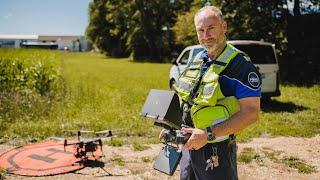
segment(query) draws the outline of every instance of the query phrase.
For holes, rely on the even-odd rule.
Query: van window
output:
[[[191,63],[193,61],[196,55],[200,52],[204,50],[203,48],[195,48],[193,51],[192,58],[191,59]]]
[[[187,50],[182,56],[179,62],[180,64],[185,65],[188,63],[189,58],[190,50]]]
[[[275,64],[276,62],[275,56],[274,53],[272,46],[266,45],[254,45],[250,44],[252,45],[234,45],[236,48],[248,54],[251,60],[254,64]]]

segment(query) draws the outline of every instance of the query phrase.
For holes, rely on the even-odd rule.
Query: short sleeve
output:
[[[252,62],[241,55],[238,55],[228,66],[220,75],[220,79],[219,80],[221,87],[221,89],[225,96],[234,96],[238,99],[239,99],[247,97],[260,97],[261,95],[261,76],[259,72]]]

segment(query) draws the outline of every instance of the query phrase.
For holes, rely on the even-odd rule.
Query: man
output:
[[[188,79],[184,82],[179,82],[177,86],[179,97],[185,101],[194,102],[190,111],[188,111],[189,115],[195,124],[195,128],[182,128],[183,132],[192,134],[184,147],[190,154],[184,154],[180,165],[181,173],[181,179],[237,179],[236,148],[234,133],[241,131],[258,120],[260,107],[261,86],[261,78],[259,73],[253,64],[244,54],[227,43],[226,33],[227,31],[227,24],[224,20],[221,11],[217,8],[213,6],[205,6],[196,13],[194,20],[197,35],[199,42],[206,50],[197,56],[205,60],[198,61],[203,64],[199,70],[201,74],[192,80],[190,80],[190,75],[198,73],[191,68],[187,69],[179,80]],[[225,120],[217,123],[212,121],[210,125],[201,125],[203,116],[219,114],[220,109],[215,109],[219,103],[220,99],[229,99],[224,97],[235,97],[238,104],[238,109],[232,113],[227,107],[222,111],[230,114]],[[209,105],[202,104],[206,96],[199,97],[205,93],[206,83],[208,77],[213,77],[214,73],[219,74],[218,79],[219,86],[215,85],[214,88],[206,88],[216,91],[221,90],[224,98],[221,98],[218,92],[216,97],[212,96],[212,98],[216,98],[217,103]],[[196,82],[200,81],[198,89],[194,90],[196,95],[192,98],[190,87],[195,88],[195,83],[188,86],[187,82]],[[204,108],[212,105],[212,113],[206,111],[207,115],[196,115]],[[190,66],[195,68],[198,62]],[[189,87],[186,91],[182,91],[184,87]],[[204,102],[210,103],[210,99]],[[187,158],[190,155],[190,160]],[[210,76],[205,74],[212,74]]]

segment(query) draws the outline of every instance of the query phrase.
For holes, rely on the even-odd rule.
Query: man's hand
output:
[[[159,134],[159,139],[161,140],[163,137],[165,129],[164,130],[163,128]]]
[[[191,134],[190,138],[188,140],[184,146],[185,149],[192,150],[197,150],[201,148],[207,144],[207,135],[206,131],[200,129],[192,128],[182,128],[181,130],[186,134]]]

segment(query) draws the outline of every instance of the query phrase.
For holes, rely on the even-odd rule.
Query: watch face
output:
[[[209,142],[210,141],[215,140],[215,136],[211,135],[212,136],[208,137]]]
[[[207,140],[210,141],[215,140],[215,135],[212,131],[211,127],[207,127],[206,129],[207,133]]]

